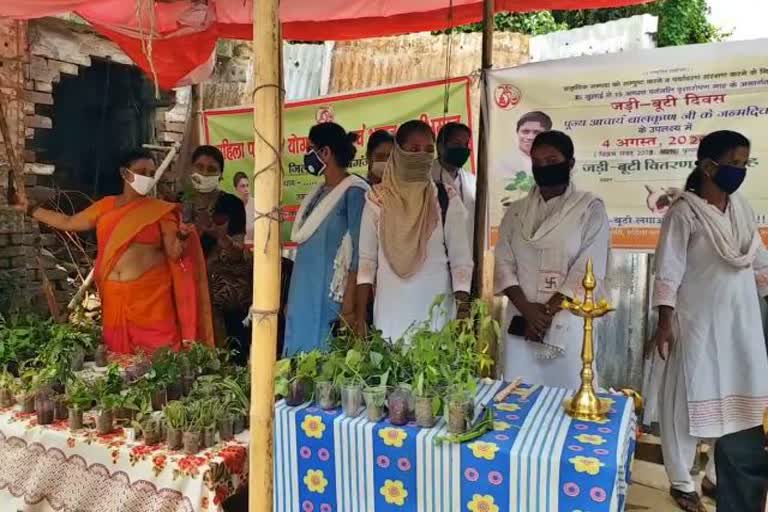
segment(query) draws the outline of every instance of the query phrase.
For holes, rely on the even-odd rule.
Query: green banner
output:
[[[445,123],[455,121],[471,125],[470,100],[470,82],[468,78],[453,79],[448,85],[443,81],[418,84],[314,99],[285,104],[283,124],[283,168],[281,210],[283,219],[281,233],[284,246],[291,246],[290,235],[292,224],[301,201],[322,179],[308,174],[303,170],[303,158],[308,146],[307,136],[311,127],[317,123],[333,121],[359,134],[357,155],[349,170],[365,178],[367,171],[365,148],[369,135],[380,128],[394,133],[400,124],[412,119],[421,119],[431,125],[436,133]],[[252,177],[254,172],[253,147],[253,117],[251,108],[233,108],[204,112],[204,127],[206,142],[221,149],[226,161],[222,190],[235,193],[235,177],[241,172],[248,176],[252,195]],[[249,230],[246,240],[252,240],[252,216],[249,204]],[[444,113],[446,90],[448,94],[447,114]]]

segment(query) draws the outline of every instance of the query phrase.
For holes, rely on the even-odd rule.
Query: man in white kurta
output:
[[[473,267],[472,252],[466,230],[466,211],[456,191],[448,186],[449,202],[445,219],[439,222],[429,238],[425,261],[416,274],[406,279],[401,278],[392,270],[379,242],[379,223],[380,207],[369,193],[361,222],[359,266],[357,276],[358,284],[375,284],[374,315],[374,325],[381,330],[384,337],[394,341],[402,337],[412,325],[425,321],[430,317],[430,309],[437,296],[444,295],[443,312],[433,317],[433,328],[437,330],[443,327],[446,321],[455,314],[454,292],[470,292]]]
[[[673,308],[673,328],[674,337],[662,382],[660,421],[664,462],[673,490],[691,494],[696,490],[690,471],[699,440],[716,438],[761,424],[763,412],[768,405],[768,366],[758,297],[768,295],[768,255],[759,237],[751,208],[739,194],[731,195],[725,213],[692,192],[685,192],[670,208],[664,220],[656,253],[656,273],[652,302],[654,307]],[[709,464],[705,472],[712,483],[716,482],[713,464]]]
[[[497,295],[504,295],[517,286],[521,288],[528,302],[546,304],[556,292],[572,299],[584,297],[582,283],[588,258],[592,260],[599,293],[606,275],[610,232],[607,214],[602,200],[588,192],[577,190],[570,184],[564,194],[545,201],[537,186],[526,197],[511,204],[502,220],[495,252],[494,290]],[[502,327],[505,334],[503,350],[503,373],[506,381],[521,377],[527,382],[550,386],[577,389],[580,383],[581,360],[580,356],[583,336],[582,321],[567,311],[561,311],[555,314],[549,330],[541,342],[530,341],[506,332],[513,317],[522,315],[510,300]]]

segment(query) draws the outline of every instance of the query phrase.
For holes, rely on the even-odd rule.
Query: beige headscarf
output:
[[[374,194],[381,206],[380,221],[380,243],[385,256],[395,274],[404,279],[411,277],[420,270],[426,258],[427,244],[440,219],[435,197],[435,190],[431,178],[431,167],[434,154],[422,152],[407,152],[395,144],[380,184],[374,187]]]

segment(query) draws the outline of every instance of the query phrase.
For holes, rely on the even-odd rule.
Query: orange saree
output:
[[[167,258],[166,262],[148,270],[137,279],[130,281],[115,281],[107,279],[125,251],[133,242],[152,243],[157,242],[161,223],[178,223],[178,205],[150,198],[141,198],[118,208],[115,197],[107,197],[91,206],[86,212],[96,220],[98,255],[95,266],[95,278],[102,300],[103,335],[109,351],[122,354],[142,352],[150,355],[159,348],[167,346],[179,351],[182,341],[198,341],[213,346],[213,329],[205,263],[198,237],[195,233],[189,238],[182,258],[178,262]]]

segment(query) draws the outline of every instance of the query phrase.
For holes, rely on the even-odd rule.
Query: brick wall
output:
[[[15,149],[23,161],[28,192],[33,195],[42,188],[37,185],[37,177],[55,175],[55,166],[48,162],[40,161],[39,154],[43,148],[35,147],[41,131],[51,130],[55,120],[45,115],[54,103],[54,87],[65,75],[77,75],[83,67],[91,66],[92,58],[109,59],[116,63],[132,65],[131,60],[111,42],[97,35],[87,27],[52,18],[27,22],[0,20],[0,91],[11,107],[8,117]],[[18,298],[45,309],[45,300],[42,294],[41,267],[50,282],[60,306],[65,307],[76,287],[68,282],[67,274],[53,258],[44,256],[62,248],[57,235],[49,232],[9,207],[6,200],[7,168],[4,147],[0,143],[0,293],[9,293],[4,289],[10,282]],[[189,87],[176,92],[180,101],[166,108],[158,109],[155,122],[155,144],[170,144],[183,141],[189,112]],[[171,169],[163,181],[177,180],[178,173]]]

